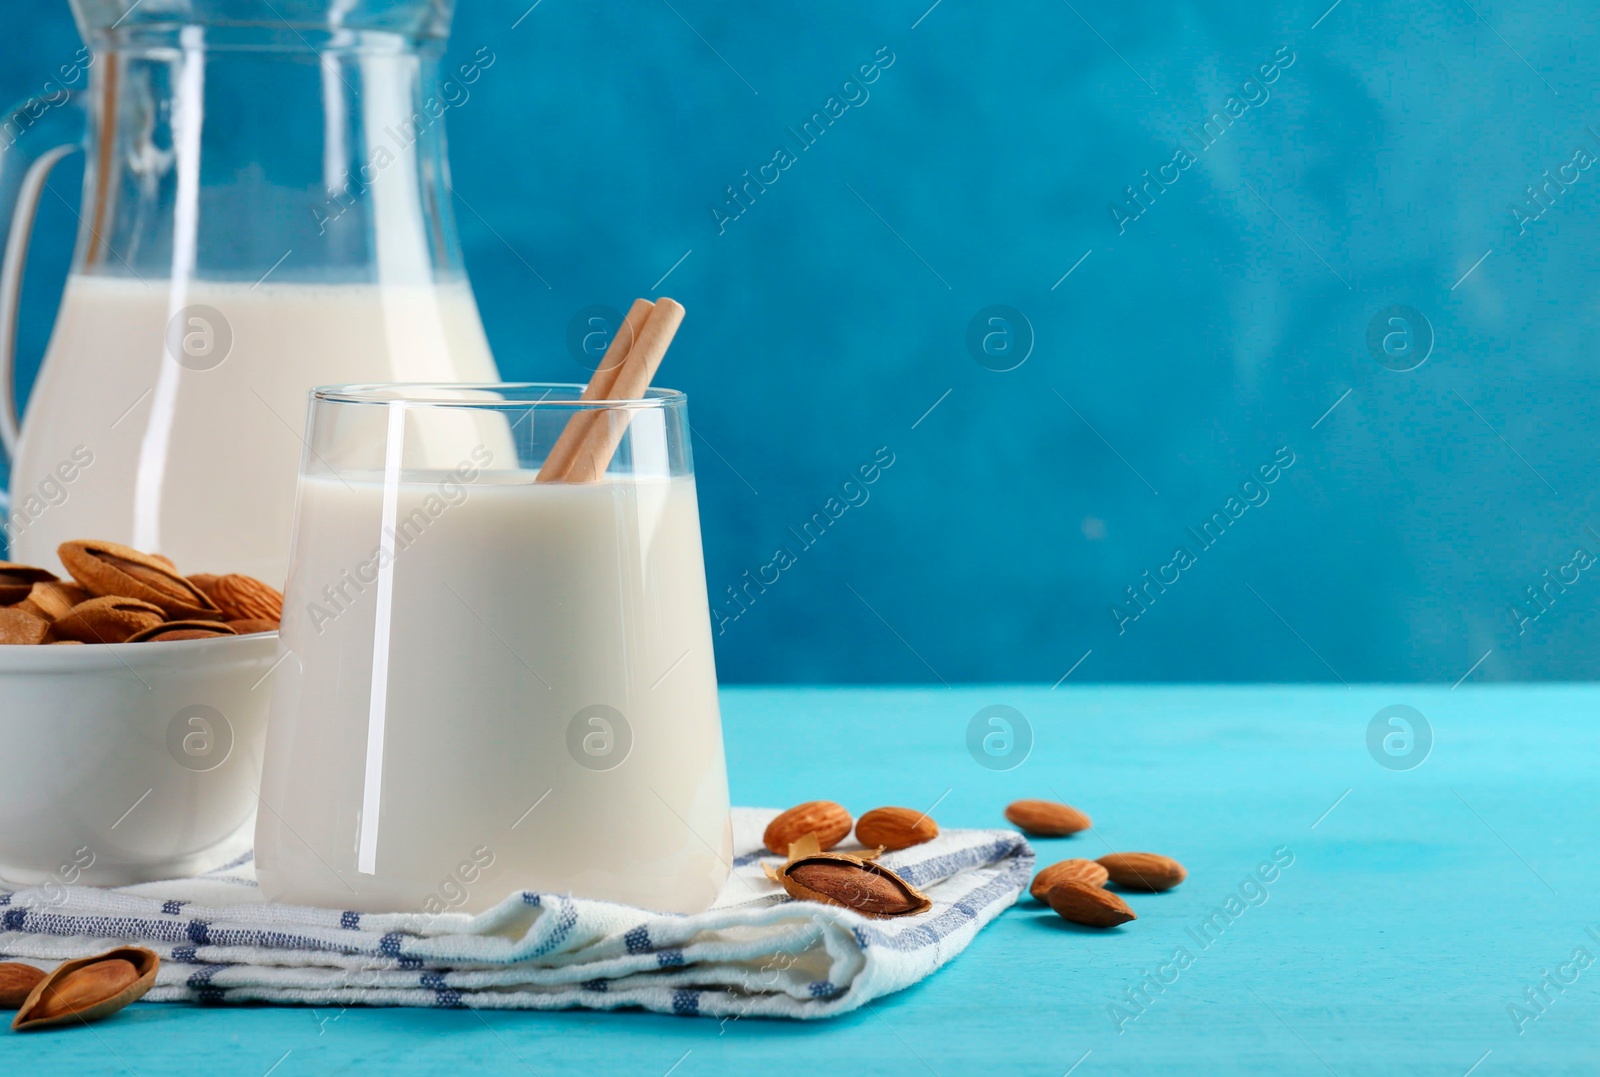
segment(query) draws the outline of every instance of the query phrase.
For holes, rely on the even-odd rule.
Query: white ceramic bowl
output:
[[[0,646],[0,880],[21,885],[71,884],[118,885],[196,874],[213,869],[248,846],[256,806],[277,632],[247,636],[174,642],[71,646]]]

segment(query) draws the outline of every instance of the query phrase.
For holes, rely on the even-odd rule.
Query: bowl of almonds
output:
[[[255,809],[282,598],[275,588],[243,575],[184,575],[166,558],[110,542],[83,540],[63,543],[57,552],[63,571],[0,561],[0,736],[7,773],[0,782],[0,881],[23,885],[73,884],[116,885],[202,873],[246,849]]]

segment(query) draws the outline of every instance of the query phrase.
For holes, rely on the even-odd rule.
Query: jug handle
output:
[[[0,237],[4,237],[0,261],[0,450],[9,470],[20,432],[19,409],[15,392],[16,349],[20,295],[33,222],[49,171],[67,154],[82,147],[88,125],[83,93],[62,89],[56,93],[33,97],[12,108],[0,121]],[[0,510],[8,509],[8,500],[0,491]]]

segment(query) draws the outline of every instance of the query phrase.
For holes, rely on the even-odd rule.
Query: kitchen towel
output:
[[[320,1007],[383,1005],[494,1009],[637,1008],[683,1016],[820,1018],[840,1014],[923,979],[961,952],[982,927],[1015,902],[1031,875],[1035,855],[1021,834],[1007,830],[952,830],[923,845],[884,854],[881,861],[931,897],[932,910],[909,918],[871,919],[845,908],[791,900],[761,869],[782,862],[762,848],[761,835],[774,810],[735,808],[733,873],[713,909],[697,915],[662,914],[607,902],[547,893],[517,892],[482,914],[371,914],[261,902],[249,853],[205,876],[112,889],[56,885],[0,892],[0,957],[45,967],[128,943],[148,946],[164,961],[147,1001],[299,1004]]]

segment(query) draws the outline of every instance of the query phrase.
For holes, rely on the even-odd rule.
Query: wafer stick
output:
[[[608,394],[606,399],[629,400],[641,398],[647,390],[685,314],[685,309],[674,300],[663,297],[657,301]],[[593,423],[586,425],[582,443],[564,479],[569,482],[594,482],[606,471],[627,427],[629,416],[625,408],[607,411],[596,410]]]
[[[579,399],[586,401],[610,397],[627,358],[655,305],[648,300],[641,298],[635,300]],[[572,415],[538,473],[537,480],[541,482],[562,481],[571,467],[580,446],[585,442],[588,431],[601,415],[591,409],[581,409]]]

